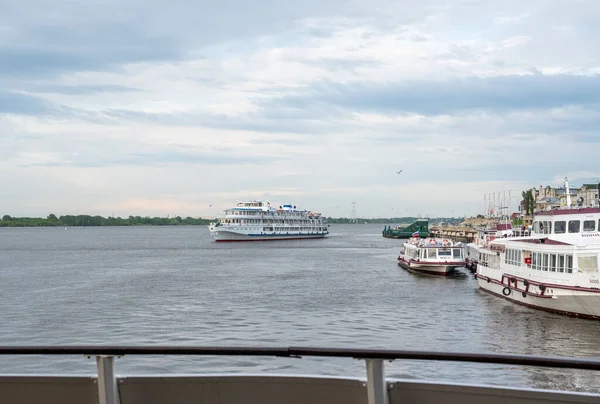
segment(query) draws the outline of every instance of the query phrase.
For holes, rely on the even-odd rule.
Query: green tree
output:
[[[2,220],[6,221],[10,221],[12,219],[10,215],[4,215],[2,218]]]
[[[535,207],[535,197],[533,196],[533,192],[530,188],[530,190],[524,191],[522,193],[523,200],[523,204],[525,209],[525,214],[528,215],[532,215],[534,211]]]
[[[56,216],[53,214],[51,214],[47,216],[47,219],[50,220],[54,220],[54,221],[58,220]]]

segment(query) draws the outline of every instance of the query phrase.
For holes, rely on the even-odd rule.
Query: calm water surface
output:
[[[600,346],[600,322],[568,318],[524,308],[477,290],[476,282],[467,271],[447,279],[408,273],[395,264],[401,241],[381,238],[382,225],[332,225],[330,237],[322,240],[275,241],[260,243],[214,243],[204,226],[177,227],[51,228],[0,229],[0,272],[1,292],[0,345],[136,344],[193,345],[313,346],[495,352],[586,357],[598,357]],[[600,392],[599,372],[529,368],[509,366],[406,361],[386,363],[388,377],[506,385]],[[117,372],[123,374],[166,373],[263,372],[365,376],[364,362],[346,359],[229,358],[225,357],[126,357],[117,360]],[[95,361],[81,357],[0,357],[0,373],[95,373]]]

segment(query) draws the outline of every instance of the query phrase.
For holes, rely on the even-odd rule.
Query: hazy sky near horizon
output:
[[[512,190],[514,196],[533,186],[559,184],[566,175],[572,185],[600,180],[600,55],[598,51],[600,4],[597,0],[457,1],[275,1],[110,0],[94,1],[3,0],[0,10],[0,147],[1,215],[94,214],[207,216],[244,199],[270,200],[277,204],[290,203],[331,216],[349,216],[354,200],[359,217],[482,214],[484,193]]]

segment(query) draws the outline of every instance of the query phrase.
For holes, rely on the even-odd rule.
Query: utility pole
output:
[[[350,222],[353,223],[357,223],[357,216],[355,207],[356,203],[357,202],[351,202],[352,205],[351,218]]]

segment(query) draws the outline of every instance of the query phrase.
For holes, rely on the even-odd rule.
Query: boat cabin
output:
[[[415,259],[440,260],[464,260],[465,256],[464,249],[464,245],[461,243],[454,243],[448,240],[443,240],[429,239],[429,240],[405,243],[403,254],[410,258]]]
[[[238,202],[236,206],[242,208],[258,208],[263,207],[263,203],[264,202],[255,200],[256,201],[248,201]]]
[[[576,208],[574,209],[561,209],[536,213],[532,226],[532,237],[539,238],[541,236],[569,244],[580,245],[600,244],[600,208]]]

